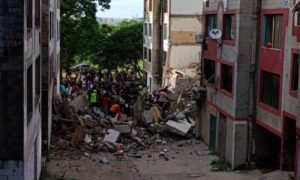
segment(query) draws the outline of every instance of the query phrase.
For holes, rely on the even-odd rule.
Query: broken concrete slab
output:
[[[83,110],[87,107],[88,101],[84,96],[80,96],[76,97],[73,101],[70,102],[70,106],[71,105],[77,109],[82,110]]]
[[[180,135],[185,136],[191,128],[192,126],[191,122],[190,124],[186,119],[184,120],[173,121],[175,120],[169,120],[166,124],[167,129],[176,134]]]
[[[94,107],[93,110],[93,112],[99,116],[101,117],[99,118],[104,118],[105,116],[105,114],[98,108]]]
[[[143,116],[146,123],[148,124],[153,122],[154,116],[151,110],[146,110],[143,112]]]
[[[84,139],[85,143],[89,144],[90,143],[92,142],[92,139],[90,135],[86,134],[85,138]]]
[[[131,127],[130,125],[125,124],[123,125],[116,125],[115,124],[114,129],[120,132],[121,133],[127,134],[131,133],[132,128]]]
[[[120,132],[113,129],[109,129],[106,133],[105,138],[104,136],[103,142],[109,142],[113,143],[117,142],[120,136]]]

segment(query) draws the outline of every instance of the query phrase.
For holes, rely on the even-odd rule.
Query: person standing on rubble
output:
[[[102,100],[103,98],[103,111],[106,117],[108,114],[109,100],[109,96],[108,91],[107,93],[104,89],[104,94]]]
[[[115,103],[111,106],[110,111],[112,114],[112,116],[116,116],[116,115],[120,110],[120,106],[116,100]]]
[[[91,108],[96,107],[97,107],[97,92],[98,91],[94,90],[93,91],[90,95],[90,106]]]

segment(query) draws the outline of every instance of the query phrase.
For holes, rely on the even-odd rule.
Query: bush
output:
[[[211,163],[212,168],[213,166],[213,171],[230,171],[231,169],[231,164],[224,158],[226,157],[221,157],[221,158],[217,160],[213,160]]]

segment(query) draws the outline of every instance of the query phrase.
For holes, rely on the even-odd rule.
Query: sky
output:
[[[143,17],[143,0],[111,0],[111,8],[102,12],[99,7],[98,10],[97,17],[103,17],[122,18],[132,18]]]

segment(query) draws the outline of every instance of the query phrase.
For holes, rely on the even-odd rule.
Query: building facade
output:
[[[209,144],[211,149],[217,152],[220,156],[224,156],[230,162],[234,168],[246,162],[247,152],[247,144],[249,143],[247,139],[247,130],[249,126],[248,120],[251,113],[251,101],[250,96],[251,82],[250,78],[251,72],[251,66],[255,57],[252,52],[255,46],[255,33],[252,32],[255,28],[253,20],[254,6],[253,2],[248,0],[234,0],[230,1],[216,0],[214,1],[208,1],[204,4],[205,24],[205,41],[202,64],[204,71],[202,74],[204,79],[204,83],[207,88],[207,97],[202,109],[202,115],[200,125],[200,130],[203,140]],[[213,39],[208,35],[212,29],[218,29],[222,31],[222,37],[219,39]]]
[[[43,12],[42,21],[43,25],[42,34],[42,70],[43,68],[42,77],[42,120],[43,144],[44,150],[49,149],[51,141],[52,114],[52,101],[53,97],[59,95],[60,73],[60,0],[43,0]]]
[[[299,155],[299,141],[300,133],[297,121],[299,114],[299,106],[295,106],[299,100],[298,94],[299,90],[299,68],[300,42],[299,25],[300,27],[299,1],[289,1],[285,4],[281,1],[269,1],[261,1],[261,25],[259,37],[260,42],[259,51],[258,76],[257,118],[256,123],[259,128],[257,132],[256,141],[257,151],[257,158],[262,161],[271,158],[276,160],[272,165],[281,170],[286,171],[295,171],[295,179],[299,179]]]
[[[202,31],[202,1],[195,0],[191,0],[184,2],[180,0],[165,0],[161,1],[153,0],[145,0],[144,41],[144,58],[145,62],[144,69],[146,73],[147,85],[151,91],[160,88],[162,85],[165,77],[164,72],[170,68],[175,69],[185,69],[194,63],[199,64],[200,60],[198,55],[201,54],[201,45],[196,40],[196,34],[203,32]]]
[[[42,29],[47,28],[43,26],[42,19],[43,4],[41,0],[25,0],[21,1],[11,0],[0,0],[0,146],[0,179],[18,179],[35,180],[39,179],[41,168],[42,126],[42,79],[43,65],[42,44],[43,34]]]
[[[297,104],[299,91],[299,57],[300,37],[298,7],[293,0],[287,5],[281,0],[250,1],[246,0],[209,0],[204,3],[206,41],[203,55],[204,83],[207,88],[206,100],[203,106],[200,126],[202,138],[209,144],[211,149],[217,152],[220,156],[224,156],[231,163],[233,168],[254,161],[258,168],[272,168],[287,171],[295,171],[296,177],[299,166],[297,162],[299,146],[299,130],[296,125],[299,112]],[[209,31],[215,28],[222,30],[222,38],[215,40],[209,37]]]
[[[144,76],[149,91],[160,88],[162,71],[161,48],[162,44],[161,39],[162,35],[161,28],[161,20],[162,14],[161,9],[163,1],[157,0],[144,0],[144,31],[143,29],[144,39],[143,53],[144,61]]]

